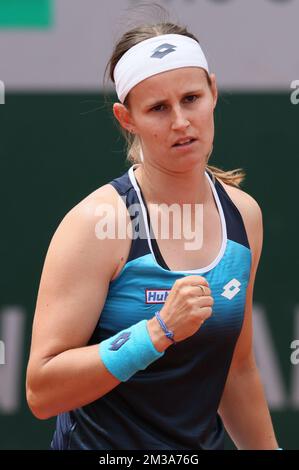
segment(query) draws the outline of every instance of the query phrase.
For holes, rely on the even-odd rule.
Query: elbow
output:
[[[54,415],[50,413],[45,399],[43,395],[42,388],[36,384],[34,382],[30,377],[27,377],[26,386],[26,397],[28,406],[32,413],[37,419],[41,420],[45,420],[50,418],[54,416]]]
[[[50,418],[43,408],[36,403],[35,395],[30,391],[28,391],[27,394],[27,401],[29,408],[34,416],[38,419],[41,420],[45,420],[49,418]]]
[[[47,412],[46,408],[40,401],[37,394],[30,388],[27,388],[26,393],[27,402],[30,410],[35,417],[40,420],[44,420],[48,419],[52,417],[50,413]]]

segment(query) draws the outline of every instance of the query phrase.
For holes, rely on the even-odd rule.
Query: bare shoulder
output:
[[[91,193],[72,208],[63,218],[54,234],[50,247],[54,245],[56,250],[60,248],[71,250],[69,254],[84,254],[84,261],[99,267],[109,267],[109,272],[112,279],[120,261],[128,250],[127,241],[118,237],[118,225],[121,223],[128,224],[128,214],[125,205],[112,185],[106,184]]]
[[[52,357],[63,351],[87,344],[98,320],[106,300],[110,282],[118,266],[118,257],[126,240],[119,240],[114,237],[101,237],[101,219],[105,210],[108,214],[103,225],[115,222],[116,217],[113,211],[120,199],[117,193],[111,185],[105,185],[92,193],[82,200],[67,213],[58,226],[51,240],[43,267],[37,299],[32,338],[33,363],[37,364],[42,359]]]
[[[227,184],[221,181],[220,182],[232,200],[239,210],[242,216],[248,219],[253,219],[253,222],[262,217],[262,212],[260,207],[258,203],[252,196],[241,189]]]
[[[95,235],[96,231],[96,224],[105,212],[111,217],[118,201],[118,195],[111,185],[107,184],[99,188],[84,198],[66,213],[59,225],[55,233],[56,234],[65,231],[72,230],[74,236],[82,236]],[[111,209],[109,213],[109,208]]]
[[[119,197],[118,194],[112,185],[108,184],[105,184],[94,191],[88,195],[72,208],[67,215],[70,214],[76,214],[79,216],[86,218],[86,220],[93,217],[95,212],[100,210],[100,204],[107,204],[113,206],[111,207],[116,207],[119,201]]]
[[[249,243],[251,248],[258,257],[260,253],[262,245],[263,233],[263,225],[262,212],[260,207],[258,203],[252,196],[241,189],[230,185],[226,184],[218,179],[224,188],[239,211],[243,219],[248,238]]]

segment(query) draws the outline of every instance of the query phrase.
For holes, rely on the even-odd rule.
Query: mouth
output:
[[[172,146],[174,147],[189,147],[197,140],[195,139],[190,139],[188,142],[180,144],[181,143],[177,143]]]

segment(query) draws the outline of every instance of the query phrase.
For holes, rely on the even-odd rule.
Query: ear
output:
[[[128,131],[134,133],[135,131],[134,125],[129,111],[126,106],[121,103],[114,103],[113,106],[113,111],[114,115],[119,122],[122,127]]]
[[[210,74],[211,84],[211,89],[213,97],[214,105],[214,109],[217,103],[218,95],[218,91],[217,87],[216,78],[215,74],[211,73],[213,74]]]

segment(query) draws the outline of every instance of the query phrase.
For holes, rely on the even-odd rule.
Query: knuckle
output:
[[[180,290],[180,293],[182,297],[186,300],[191,297],[190,293],[191,295],[190,288],[187,286],[182,286]]]
[[[183,282],[184,278],[180,278],[176,280],[173,286],[179,288],[183,285]]]
[[[208,286],[209,285],[207,280],[205,280],[207,279],[201,276],[199,276],[200,280],[202,284]]]
[[[212,308],[211,307],[207,307],[207,318],[211,316],[212,314]]]
[[[210,307],[204,307],[201,312],[201,317],[204,321],[208,319],[211,316],[212,312],[212,308]]]

